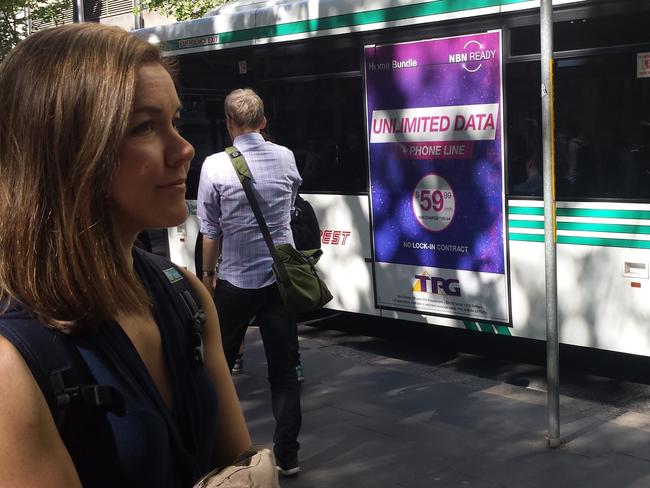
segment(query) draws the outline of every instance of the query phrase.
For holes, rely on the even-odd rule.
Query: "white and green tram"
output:
[[[185,135],[197,150],[191,169],[188,203],[193,210],[202,160],[229,145],[222,100],[232,88],[253,87],[264,98],[271,139],[293,150],[304,180],[301,192],[313,205],[320,221],[324,254],[319,267],[334,294],[331,309],[526,338],[545,339],[545,307],[543,209],[541,189],[541,117],[539,0],[239,0],[196,20],[138,30],[135,34],[160,45],[165,55],[177,56]],[[559,339],[565,344],[650,356],[650,4],[646,0],[554,0],[554,93]],[[184,225],[169,230],[170,255],[178,263],[195,270],[196,216],[194,212]]]

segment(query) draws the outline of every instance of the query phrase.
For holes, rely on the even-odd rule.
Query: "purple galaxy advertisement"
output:
[[[456,37],[387,45],[367,46],[364,53],[373,235],[377,277],[378,305],[449,315],[478,317],[484,319],[507,320],[503,172],[501,31]],[[459,290],[475,288],[476,281],[483,282],[487,273],[496,284],[499,298],[493,303],[478,303],[482,300]],[[393,281],[403,274],[411,281],[411,295],[405,300],[395,300],[400,293]],[[466,311],[469,301],[483,310],[475,313]],[[418,297],[423,289],[436,296]],[[382,287],[380,278],[394,283]]]

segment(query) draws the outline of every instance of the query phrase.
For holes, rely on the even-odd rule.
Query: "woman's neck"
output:
[[[133,268],[133,263],[132,250],[137,237],[137,233],[121,233],[120,243],[125,261],[130,270]]]

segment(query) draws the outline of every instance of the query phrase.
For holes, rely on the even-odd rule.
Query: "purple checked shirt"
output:
[[[219,279],[223,279],[240,288],[253,289],[264,287],[275,282],[271,267],[272,259],[250,206],[229,157],[224,151],[207,157],[202,167],[198,192],[197,212],[202,234],[213,240],[223,236],[221,264],[219,268]],[[264,216],[275,245],[293,242],[290,224],[291,211],[302,180],[298,172],[292,151],[284,147],[264,140],[260,133],[245,133],[235,138],[233,145],[243,154],[249,167],[261,210]]]

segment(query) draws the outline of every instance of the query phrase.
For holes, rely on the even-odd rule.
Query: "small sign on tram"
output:
[[[637,78],[650,78],[650,52],[646,52],[644,53],[637,53]]]

